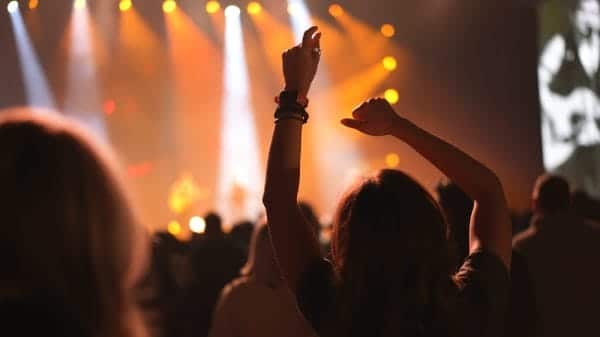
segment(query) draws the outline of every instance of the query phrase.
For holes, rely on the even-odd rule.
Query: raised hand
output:
[[[320,42],[321,34],[318,30],[318,27],[310,27],[304,34],[301,44],[290,49],[283,53],[283,70],[285,81],[285,90],[298,92],[298,97],[306,98],[311,85],[317,70],[320,58]]]
[[[342,120],[341,123],[347,127],[355,129],[363,133],[374,136],[379,136],[390,135],[394,130],[394,126],[403,120],[402,118],[398,116],[387,100],[380,98],[376,98],[365,102],[355,109],[352,114],[353,118],[347,118]]]

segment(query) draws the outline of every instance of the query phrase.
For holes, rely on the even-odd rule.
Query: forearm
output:
[[[502,187],[495,173],[485,166],[461,150],[432,134],[422,129],[411,122],[406,120],[402,120],[393,126],[392,135],[402,141],[406,143],[428,160],[469,195],[474,200],[480,202],[491,199],[496,200],[504,198]]]
[[[470,196],[475,202],[470,224],[469,239],[471,252],[482,249],[495,253],[504,263],[510,269],[511,249],[511,230],[509,213],[502,186],[498,178],[494,172],[456,147],[433,135],[406,120],[402,120],[394,126],[392,134],[409,145],[431,162]]]
[[[267,207],[280,205],[284,203],[296,205],[299,182],[302,128],[302,122],[294,119],[286,119],[275,124],[268,160],[266,182],[264,196],[264,202]]]
[[[318,257],[318,245],[297,205],[297,197],[299,182],[302,126],[302,122],[292,119],[280,121],[276,124],[269,154],[264,200],[272,242],[280,268],[291,289],[294,290],[299,276],[304,270],[306,266],[313,258]]]

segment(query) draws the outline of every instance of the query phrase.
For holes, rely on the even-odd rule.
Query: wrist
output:
[[[408,129],[409,129],[412,124],[407,120],[406,119],[399,116],[393,120],[391,127],[391,129],[389,134],[396,138],[400,139],[402,140],[406,134]]]

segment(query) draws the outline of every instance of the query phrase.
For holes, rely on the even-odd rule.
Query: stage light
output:
[[[247,7],[247,12],[251,15],[256,15],[261,13],[262,11],[262,6],[260,3],[256,2],[250,2]]]
[[[195,216],[190,219],[189,223],[189,227],[192,232],[198,234],[202,234],[205,232],[206,228],[206,223],[204,219],[198,216]]]
[[[390,24],[386,24],[382,25],[380,30],[382,35],[388,38],[390,38],[394,36],[396,31],[394,26]]]
[[[239,7],[234,5],[230,5],[225,8],[224,15],[227,17],[236,17],[240,15],[241,11]]]
[[[219,2],[217,1],[208,1],[206,4],[205,8],[207,13],[212,14],[214,14],[218,12],[221,8],[221,6]]]
[[[391,104],[397,104],[399,100],[399,94],[397,90],[393,89],[389,89],[385,91],[384,96],[387,101]]]
[[[181,232],[182,229],[180,224],[176,221],[172,221],[168,224],[167,229],[167,230],[171,235],[175,236],[178,236]]]
[[[38,8],[39,4],[39,0],[30,0],[28,4],[28,6],[30,10],[34,10],[34,9]]]
[[[93,33],[94,25],[85,1],[75,0],[70,19],[69,28],[64,31],[68,39],[68,53],[66,83],[62,110],[65,115],[80,123],[102,141],[108,141],[102,103],[100,96],[100,84],[97,74],[97,60],[94,47],[95,43]]]
[[[75,0],[73,5],[75,9],[82,9],[86,8],[87,2],[86,4],[86,0]]]
[[[132,7],[132,0],[121,0],[119,4],[119,8],[122,12],[130,10]]]
[[[385,69],[389,71],[392,71],[396,69],[397,67],[397,61],[394,57],[390,56],[386,56],[382,61],[382,63]]]
[[[341,17],[345,12],[342,6],[338,4],[333,4],[329,6],[329,11],[330,15],[337,18],[337,17]]]
[[[56,110],[56,106],[53,95],[43,68],[41,65],[21,14],[18,10],[18,3],[14,1],[17,5],[17,10],[9,14],[12,25],[22,76],[26,98],[27,105],[35,107],[46,108],[52,110]]]
[[[390,153],[386,155],[385,160],[386,166],[389,168],[397,168],[400,162],[400,158],[398,154],[394,153]]]
[[[294,16],[298,15],[302,10],[302,4],[296,2],[292,2],[288,4],[287,11],[289,15]]]
[[[17,12],[19,8],[19,3],[16,1],[10,1],[7,6],[7,11],[12,14],[13,13]]]
[[[260,198],[263,183],[261,178],[262,174],[259,149],[253,105],[251,101],[252,95],[245,48],[244,36],[239,7],[230,6],[225,9],[224,43],[223,82],[221,116],[221,152],[217,185],[217,202],[218,212],[227,216],[226,223],[234,222],[242,218],[253,218],[261,211]]]
[[[162,6],[163,12],[167,13],[171,13],[176,10],[177,6],[175,0],[165,0]]]

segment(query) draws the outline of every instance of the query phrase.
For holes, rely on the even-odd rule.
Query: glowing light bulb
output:
[[[121,0],[119,4],[119,8],[122,12],[130,10],[132,7],[132,1],[130,0]]]
[[[396,69],[397,67],[397,61],[394,57],[390,56],[386,56],[382,61],[382,63],[385,69],[389,71],[392,71]]]
[[[396,32],[395,28],[393,25],[389,24],[386,24],[382,25],[380,30],[383,36],[390,38],[394,36]]]
[[[204,219],[198,216],[195,216],[190,219],[189,223],[189,227],[192,232],[197,234],[201,234],[205,232],[206,228],[206,223]]]
[[[163,12],[167,13],[171,13],[175,11],[177,7],[177,5],[175,1],[173,0],[165,0],[162,6]]]
[[[75,0],[73,5],[75,9],[82,9],[86,8],[87,4],[86,0]]]
[[[16,1],[10,1],[7,6],[7,11],[12,14],[13,13],[17,12],[19,9],[19,3]]]
[[[341,17],[345,12],[342,6],[338,4],[333,4],[329,6],[329,11],[330,15],[337,18],[337,17]]]
[[[247,10],[250,15],[257,15],[261,13],[262,11],[262,6],[260,3],[256,2],[250,2],[247,7]]]
[[[399,94],[397,90],[393,89],[389,89],[385,91],[384,96],[387,101],[391,104],[397,104],[399,101]]]
[[[30,0],[28,4],[28,6],[30,10],[34,10],[34,9],[38,8],[39,4],[39,0]]]
[[[210,14],[214,14],[218,12],[221,8],[221,6],[219,2],[217,1],[208,1],[206,4],[205,8],[206,12]]]
[[[176,221],[172,221],[168,224],[167,229],[167,230],[171,235],[175,236],[178,236],[181,232],[182,229],[180,224]]]
[[[385,160],[386,166],[389,168],[397,168],[400,162],[400,156],[395,153],[390,153],[386,155]]]
[[[241,12],[241,11],[239,7],[234,5],[229,5],[231,6],[226,7],[224,13],[226,17],[232,17],[239,16]]]

